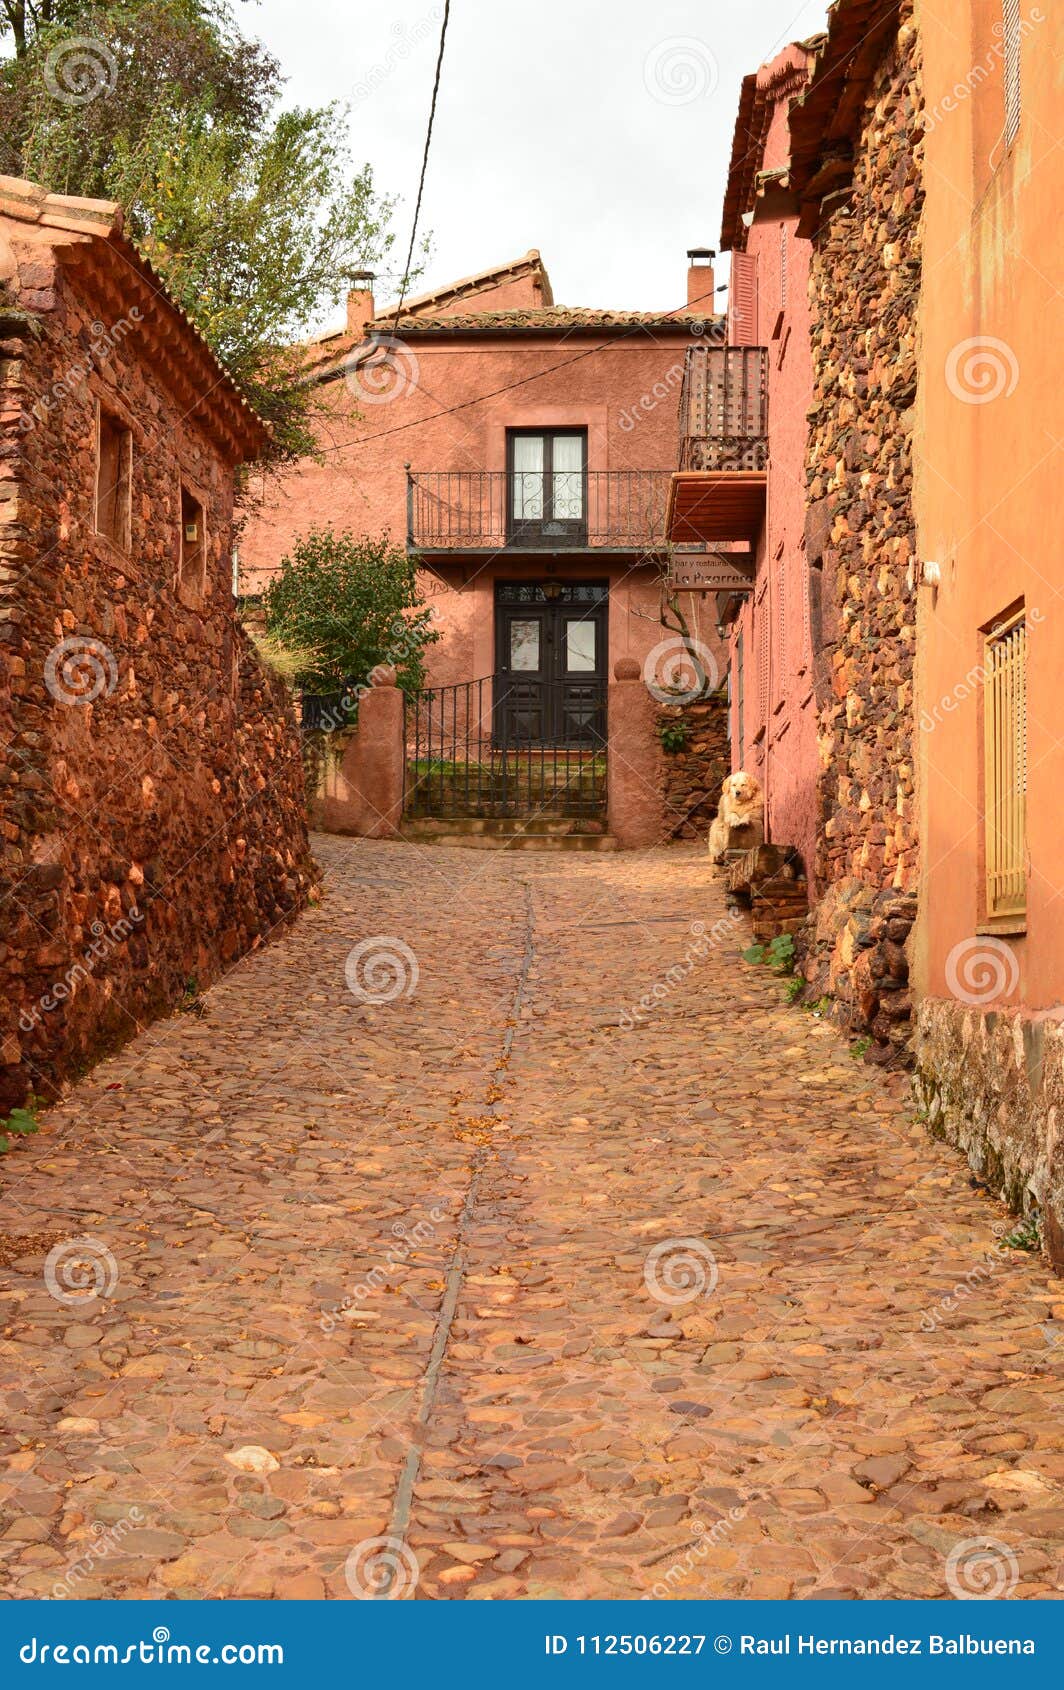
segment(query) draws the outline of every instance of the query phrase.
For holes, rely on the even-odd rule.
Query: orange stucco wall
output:
[[[1064,813],[1061,678],[1064,673],[1064,575],[1059,524],[1061,465],[1058,419],[1061,413],[1061,200],[1064,193],[1064,156],[1057,145],[1064,76],[1064,28],[1059,8],[1021,1],[1021,122],[1011,147],[1005,144],[1000,8],[989,0],[953,0],[950,6],[920,4],[926,104],[924,262],[921,307],[921,378],[915,437],[915,498],[921,558],[940,564],[941,586],[922,588],[917,687],[918,747],[923,879],[913,973],[920,995],[949,995],[948,959],[983,921],[982,689],[976,672],[983,656],[982,632],[1021,600],[1028,613],[1028,903],[1026,935],[1002,935],[1016,962],[1000,969],[1003,989],[995,1003],[1048,1011],[1064,1000],[1064,900],[1061,872]]]

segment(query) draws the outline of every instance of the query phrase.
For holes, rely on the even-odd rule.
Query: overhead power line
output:
[[[437,103],[450,9],[450,0],[445,0],[430,108],[408,253],[401,284],[401,290],[396,313],[397,318],[401,314],[409,280],[423,196],[432,135]]]

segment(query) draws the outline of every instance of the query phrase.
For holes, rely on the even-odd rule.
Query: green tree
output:
[[[298,678],[310,691],[330,693],[368,684],[371,671],[379,664],[394,665],[401,688],[411,694],[425,686],[424,650],[441,637],[433,627],[433,611],[421,598],[417,580],[417,562],[385,536],[374,538],[316,528],[298,542],[262,596],[267,633],[288,648],[315,653],[313,668]]]
[[[288,458],[311,450],[319,389],[303,381],[304,359],[297,343],[309,322],[342,303],[351,269],[378,268],[394,240],[388,227],[394,202],[377,196],[369,166],[356,170],[347,147],[344,111],[339,106],[283,109],[279,66],[260,44],[243,38],[224,0],[128,0],[123,4],[80,5],[74,0],[0,0],[0,36],[10,33],[16,53],[0,69],[0,171],[39,181],[52,191],[116,199],[125,207],[128,232],[275,431],[275,456]]]

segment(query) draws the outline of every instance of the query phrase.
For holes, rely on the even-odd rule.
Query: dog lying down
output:
[[[745,835],[741,842],[744,847],[764,843],[764,802],[762,790],[756,778],[745,771],[737,771],[724,779],[717,815],[710,828],[708,847],[710,860],[722,864],[730,847],[733,829],[754,829],[754,834]]]

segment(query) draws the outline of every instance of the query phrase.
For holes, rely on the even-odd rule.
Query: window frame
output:
[[[577,538],[586,533],[588,524],[588,427],[579,425],[519,426],[506,429],[506,525],[508,538]],[[518,516],[514,510],[515,469],[515,444],[518,439],[541,439],[544,445],[543,457],[541,513],[537,518]],[[560,438],[578,439],[581,444],[581,514],[579,518],[556,517],[554,513],[554,442]]]
[[[96,536],[127,555],[131,550],[132,516],[133,434],[132,426],[121,414],[95,400],[94,435],[93,530]],[[105,425],[118,439],[119,472],[113,488],[116,523],[113,531],[101,526],[101,488],[104,465],[103,443]]]
[[[983,749],[981,919],[979,931],[989,933],[1026,932],[1028,887],[1026,831],[1029,763],[1027,687],[1027,613],[1021,602],[982,629],[982,731]],[[1015,642],[1007,666],[995,663],[995,652]],[[1008,890],[1008,881],[1019,879],[1023,890]]]
[[[179,598],[187,605],[200,606],[207,595],[208,543],[208,503],[201,488],[179,471],[178,484],[177,566],[176,583]],[[199,564],[194,581],[189,578],[186,555],[186,500],[196,507],[201,533],[197,545]]]

